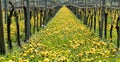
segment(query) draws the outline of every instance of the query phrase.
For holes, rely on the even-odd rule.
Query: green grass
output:
[[[18,61],[29,62],[101,62],[99,61],[106,62],[111,62],[115,61],[116,62],[120,59],[119,56],[120,56],[118,52],[116,50],[113,43],[108,44],[108,43],[104,41],[99,38],[93,33],[84,25],[76,17],[69,9],[64,6],[59,10],[59,11],[55,17],[48,23],[47,27],[43,29],[31,37],[28,44],[24,44],[23,47],[23,49],[19,49],[15,48],[15,50],[13,49],[14,50],[10,53],[4,56],[2,56],[0,57],[0,62],[11,61],[20,62]],[[2,57],[4,58],[1,59],[1,57]]]

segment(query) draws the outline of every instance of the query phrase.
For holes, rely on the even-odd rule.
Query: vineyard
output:
[[[0,0],[0,62],[120,62],[120,0],[115,0],[117,1],[111,0],[97,0],[99,1],[93,0],[84,0],[86,1],[80,0]]]

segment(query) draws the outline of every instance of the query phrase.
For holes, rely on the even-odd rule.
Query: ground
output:
[[[22,48],[19,52],[17,49],[13,51],[5,56],[0,56],[0,62],[35,62],[114,62],[112,61],[119,62],[120,60],[118,59],[120,59],[118,54],[117,51],[112,43],[108,43],[104,41],[99,38],[93,33],[84,25],[82,23],[67,7],[63,6],[56,15],[48,24],[48,25],[30,38],[29,43],[23,45],[23,50]]]

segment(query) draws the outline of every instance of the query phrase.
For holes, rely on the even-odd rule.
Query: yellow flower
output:
[[[32,47],[31,43],[30,45],[29,43],[29,47]]]
[[[25,51],[24,53],[28,54],[29,52],[29,50]]]
[[[83,53],[79,53],[79,56],[82,57],[83,55]]]
[[[16,57],[14,56],[12,56],[12,60],[15,60]]]
[[[15,62],[11,60],[10,60],[7,62]]]
[[[43,54],[41,55],[45,57],[49,55],[49,52],[45,51],[47,52],[43,52],[42,50],[41,54]]]
[[[27,56],[27,54],[25,53],[21,56]]]
[[[56,54],[50,54],[51,58],[54,59],[56,58]]]
[[[18,62],[23,62],[22,58],[20,58],[19,57]]]
[[[34,48],[30,48],[29,51],[31,53],[32,53]]]
[[[91,59],[86,59],[86,61],[91,61],[95,59],[93,58],[89,58]]]
[[[107,45],[106,42],[101,41],[100,43],[101,45],[105,45],[106,46]]]
[[[40,51],[37,50],[33,50],[36,52],[34,53],[38,53]]]
[[[68,59],[64,56],[63,56],[57,61],[64,62],[68,62]]]
[[[5,58],[4,57],[0,57],[0,60],[4,60]]]
[[[95,48],[91,48],[90,51],[95,51]]]
[[[29,60],[27,59],[25,60],[22,61],[24,62],[29,62]]]
[[[30,58],[34,58],[34,55],[31,55]]]
[[[100,62],[102,62],[102,60],[97,61]]]
[[[109,55],[111,53],[109,52],[111,51],[107,50],[106,49],[105,54]]]
[[[45,57],[44,62],[50,62],[50,61],[47,57],[46,59]]]
[[[23,48],[23,49],[27,49],[24,45]]]
[[[72,51],[68,50],[67,49],[66,53],[70,53]]]
[[[114,53],[118,50],[114,49],[113,48],[112,53]]]
[[[37,62],[41,62],[43,61],[39,61]]]

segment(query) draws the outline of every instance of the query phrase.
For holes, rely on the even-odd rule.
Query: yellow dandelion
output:
[[[45,62],[50,62],[49,58],[45,58],[44,61]]]
[[[0,60],[4,60],[5,58],[4,57],[0,57]]]
[[[31,55],[30,58],[34,58],[34,55]]]
[[[79,53],[79,56],[82,57],[83,55],[83,53]]]
[[[24,52],[22,56],[27,56],[26,52],[25,54]]]
[[[27,59],[25,60],[22,61],[24,62],[29,62],[29,60]]]
[[[15,60],[16,57],[14,56],[12,56],[12,60]]]
[[[18,62],[23,62],[22,58],[20,58],[19,57]]]
[[[37,62],[41,62],[43,61],[39,61]]]
[[[118,50],[114,49],[113,48],[112,53],[114,53]]]
[[[102,60],[97,61],[100,62],[102,62]]]
[[[32,47],[32,44],[29,44],[29,47]]]
[[[11,60],[10,60],[7,62],[15,62]]]
[[[36,52],[34,53],[38,53],[40,51],[37,50],[33,50]]]

